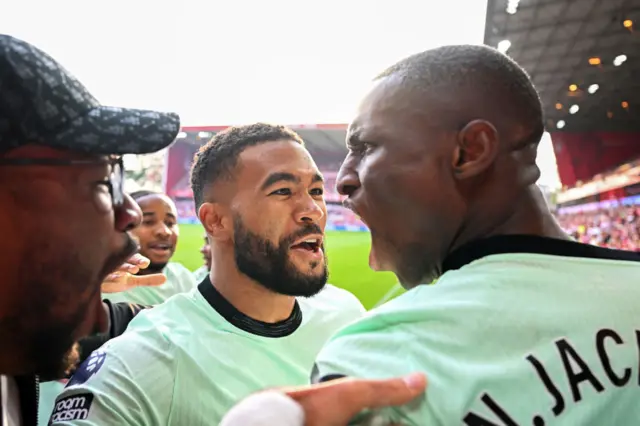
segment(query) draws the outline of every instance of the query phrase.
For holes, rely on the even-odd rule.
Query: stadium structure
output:
[[[562,187],[552,198],[557,204],[558,212],[588,211],[626,204],[640,204],[640,78],[640,35],[634,29],[640,25],[640,0],[488,0],[484,43],[505,52],[527,70],[540,94],[543,104],[547,130],[551,137]],[[366,226],[340,204],[340,196],[334,191],[336,172],[346,153],[344,144],[346,124],[318,124],[314,125],[291,125],[302,137],[326,178],[327,200],[330,212],[328,230],[366,230]],[[183,221],[193,223],[197,221],[188,180],[188,171],[194,155],[198,148],[226,126],[195,126],[183,128],[176,143],[166,153],[162,187],[178,204]]]
[[[337,171],[347,152],[345,146],[346,124],[318,124],[314,125],[288,125],[303,138],[306,146],[318,165],[325,179],[325,197],[329,214],[328,219],[327,229],[338,231],[367,231],[366,226],[350,211],[341,206],[342,197],[335,191],[335,187]],[[212,138],[214,134],[223,130],[229,126],[199,126],[197,127],[183,127],[176,142],[167,150],[166,157],[164,179],[164,191],[175,200],[179,210],[179,216],[184,223],[197,223],[192,193],[189,184],[189,170],[195,154],[200,147]]]
[[[640,26],[640,0],[488,0],[484,42],[506,53],[527,70],[540,94],[546,119],[546,129],[550,132],[562,188],[556,197],[560,213],[606,209],[621,205],[640,204],[640,78],[640,34],[636,31]]]

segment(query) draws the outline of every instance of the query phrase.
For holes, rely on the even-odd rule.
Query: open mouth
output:
[[[314,253],[319,251],[321,247],[322,243],[322,238],[318,237],[308,237],[296,243],[291,246],[291,249],[297,249],[306,250]]]
[[[152,243],[148,245],[149,249],[159,252],[170,252],[173,248],[173,246],[169,243]]]

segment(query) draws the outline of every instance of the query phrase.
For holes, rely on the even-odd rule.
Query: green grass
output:
[[[370,238],[368,233],[356,232],[327,232],[325,245],[327,252],[330,275],[329,282],[334,285],[346,289],[358,297],[366,308],[370,309],[383,300],[391,299],[402,292],[401,287],[396,285],[397,280],[394,274],[383,272],[373,272],[368,265]],[[181,263],[193,271],[203,265],[199,251],[203,241],[203,231],[201,225],[181,225],[178,247],[173,260]]]

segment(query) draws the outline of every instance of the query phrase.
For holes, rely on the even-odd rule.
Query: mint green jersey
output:
[[[161,303],[172,296],[181,293],[190,291],[198,285],[192,272],[190,271],[180,263],[170,262],[165,267],[162,272],[168,280],[160,286],[146,287],[137,287],[123,292],[115,293],[103,293],[103,298],[115,302],[128,302],[146,305],[156,305]]]
[[[352,294],[329,285],[316,296],[297,300],[291,317],[279,323],[269,324],[253,320],[234,309],[206,279],[192,292],[175,296],[164,303],[139,314],[123,335],[108,342],[82,365],[57,400],[52,416],[52,424],[97,425],[174,425],[178,426],[217,425],[223,416],[235,403],[252,393],[265,388],[308,383],[315,358],[322,346],[332,334],[364,313],[364,308]]]
[[[201,282],[208,276],[210,272],[209,268],[203,265],[203,266],[194,271],[193,270],[193,274],[195,282],[199,284]]]
[[[38,425],[43,426],[47,425],[53,409],[56,398],[61,393],[65,386],[67,380],[41,382],[39,384],[39,393],[38,416]]]
[[[173,295],[190,291],[195,287],[198,282],[192,273],[180,263],[171,262],[167,264],[163,271],[168,280],[165,283],[156,287],[138,287],[124,292],[116,293],[103,293],[103,298],[115,302],[130,302],[145,305],[153,305],[160,304]],[[39,411],[39,425],[46,425],[51,414],[55,399],[64,387],[64,382],[54,381],[40,383]]]
[[[427,375],[428,387],[424,396],[406,406],[383,410],[376,415],[386,420],[406,425],[534,426],[551,425],[631,425],[640,423],[640,255],[587,246],[571,242],[528,237],[504,237],[493,241],[483,253],[477,246],[458,254],[452,263],[459,263],[443,274],[435,285],[417,287],[369,313],[363,318],[338,332],[319,353],[313,381],[344,376],[367,378],[384,378],[420,371]]]

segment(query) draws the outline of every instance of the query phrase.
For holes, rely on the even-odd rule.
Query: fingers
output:
[[[132,275],[128,277],[127,282],[127,287],[150,286],[157,286],[161,285],[165,283],[167,279],[165,275],[161,274],[151,274],[147,275]]]
[[[139,272],[140,268],[134,264],[128,263],[123,263],[117,270],[111,274],[107,276],[106,281],[113,281],[118,279],[122,277],[127,273],[131,274],[135,274]]]
[[[106,281],[114,281],[120,279],[124,274],[128,273],[134,275],[138,273],[140,269],[144,269],[148,267],[150,263],[149,259],[139,254],[135,254],[129,258],[127,262],[123,264],[115,271],[106,278]]]
[[[420,373],[415,373],[402,378],[398,378],[383,380],[367,380],[343,379],[333,381],[317,385],[285,391],[289,396],[304,406],[306,412],[311,418],[324,412],[330,407],[340,407],[342,416],[347,420],[366,408],[379,408],[406,404],[423,393],[426,387],[426,377]]]
[[[128,263],[135,266],[139,267],[140,269],[144,269],[148,267],[151,261],[147,258],[138,253],[136,253],[128,259]]]

